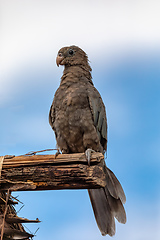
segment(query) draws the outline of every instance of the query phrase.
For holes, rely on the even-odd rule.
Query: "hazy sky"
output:
[[[63,71],[63,67],[56,68],[55,59],[58,51],[61,47],[74,44],[82,48],[88,54],[93,73],[93,82],[101,94],[106,106],[109,129],[109,139],[107,155],[107,164],[116,174],[123,186],[127,197],[126,209],[128,221],[126,225],[116,223],[117,231],[113,239],[118,240],[158,240],[160,236],[159,226],[160,222],[160,196],[159,192],[160,182],[160,130],[159,126],[160,118],[159,108],[160,104],[160,12],[160,1],[142,0],[84,1],[24,0],[0,0],[0,136],[0,155],[11,154],[19,155],[31,151],[55,147],[55,140],[54,135],[48,123],[48,114],[54,93],[58,86]],[[107,239],[111,237],[102,237],[96,225],[86,190],[78,191],[55,191],[14,193],[26,205],[17,215],[33,219],[37,217],[43,222],[38,225],[26,225],[34,233],[39,226],[40,228],[35,239],[78,240],[88,240]]]

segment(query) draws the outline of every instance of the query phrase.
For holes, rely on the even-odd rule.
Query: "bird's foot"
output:
[[[91,154],[91,153],[95,152],[95,151],[89,148],[85,151],[86,159],[87,161],[89,166],[90,166]]]
[[[61,155],[59,148],[55,154],[55,160],[60,153]]]

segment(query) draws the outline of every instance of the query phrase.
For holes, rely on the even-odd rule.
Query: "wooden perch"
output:
[[[30,220],[26,218],[21,218],[17,216],[7,215],[5,219],[7,223],[39,223],[40,222],[38,218],[35,220]]]
[[[0,200],[1,198],[2,202],[5,202],[5,206],[3,203],[0,207],[0,240],[12,240],[12,239],[16,240],[23,239],[29,240],[35,235],[26,232],[22,224],[23,223],[38,223],[40,222],[38,218],[35,220],[30,220],[26,218],[21,218],[16,215],[16,211],[13,205],[12,204],[10,205],[11,202],[13,202],[12,198],[15,199],[12,195],[11,197],[11,195],[9,188],[7,192],[0,192]]]
[[[93,153],[90,166],[89,167],[84,153],[78,153],[76,154],[60,154],[55,159],[55,155],[29,155],[15,156],[11,158],[8,157],[4,158],[1,175],[0,186],[1,191],[4,191],[8,189],[11,191],[42,190],[47,190],[70,189],[81,189],[98,188],[106,186],[106,181],[104,169],[104,158],[103,154],[99,153]]]
[[[14,201],[10,199],[8,201],[8,205],[14,205],[19,203],[16,201]],[[4,205],[5,204],[5,200],[1,198],[0,199],[0,205]]]
[[[4,235],[7,236],[9,237],[7,237],[3,238],[8,240],[11,239],[17,239],[15,240],[22,239],[20,240],[24,239],[29,240],[29,238],[33,238],[34,236],[33,234],[27,233],[27,232],[14,229],[8,228],[4,228]]]

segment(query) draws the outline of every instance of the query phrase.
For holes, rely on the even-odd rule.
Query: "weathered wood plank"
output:
[[[3,169],[6,168],[22,166],[27,165],[36,165],[47,164],[47,163],[55,165],[58,164],[58,165],[60,164],[78,163],[83,163],[87,165],[87,162],[84,153],[76,153],[74,154],[59,154],[55,159],[55,155],[25,155],[17,156],[10,158],[5,158],[3,164]],[[99,153],[95,153],[93,154],[92,155],[92,163],[97,163],[101,161],[102,158],[103,160],[103,154]]]
[[[30,220],[26,218],[22,218],[17,216],[13,216],[8,214],[5,219],[7,223],[38,223],[42,222],[38,220],[40,219],[33,220]],[[2,217],[0,214],[0,219]]]
[[[81,189],[98,188],[106,186],[106,179],[104,169],[104,156],[100,153],[92,153],[91,166],[88,166],[84,153],[79,153],[77,154],[59,154],[56,159],[54,155],[35,155],[27,156],[27,155],[4,159],[0,183],[0,190],[3,191],[8,189],[9,187],[11,191],[41,190],[46,190],[69,189]]]

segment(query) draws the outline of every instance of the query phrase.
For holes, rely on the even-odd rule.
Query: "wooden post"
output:
[[[13,239],[17,240],[20,239],[24,239],[28,240],[32,239],[34,235],[26,232],[23,227],[22,223],[36,223],[40,222],[38,218],[35,220],[30,220],[26,218],[21,218],[17,216],[13,204],[17,204],[17,201],[14,201],[10,196],[10,191],[25,191],[30,190],[34,191],[39,190],[78,189],[100,188],[106,186],[106,179],[104,167],[104,158],[103,154],[99,153],[93,153],[92,156],[90,165],[89,167],[84,153],[72,154],[59,154],[55,159],[55,155],[35,155],[36,151],[31,154],[19,156],[7,156],[0,157],[0,239]]]
[[[1,238],[0,239],[3,240],[4,230],[5,220],[8,208],[8,202],[10,194],[10,190],[8,189],[7,193],[5,206],[4,213],[2,218],[1,231]]]
[[[11,158],[4,158],[2,170],[1,174],[0,187],[1,191],[7,190],[8,188],[12,191],[42,190],[75,189],[81,189],[98,188],[106,186],[106,179],[104,169],[104,158],[103,154],[99,153],[93,153],[90,166],[89,167],[84,153],[78,153],[76,154],[59,154],[55,159],[55,155],[30,155],[15,156]]]

